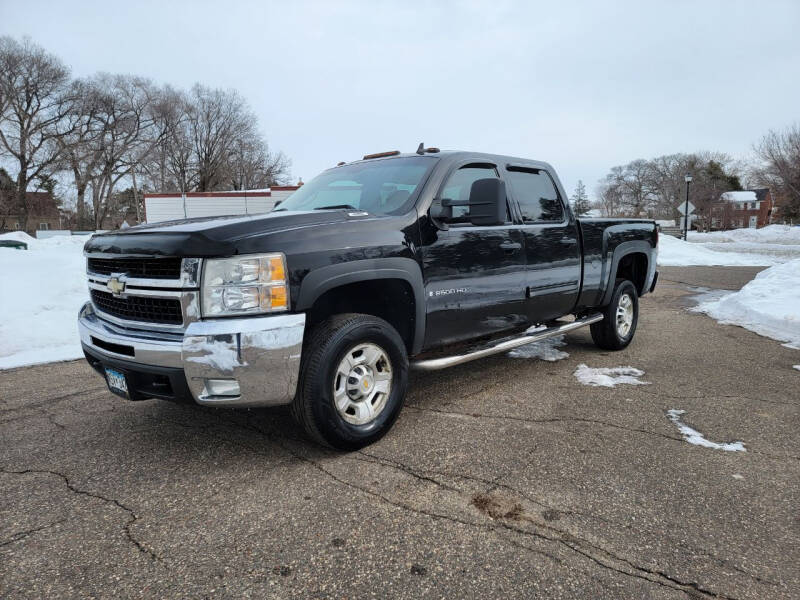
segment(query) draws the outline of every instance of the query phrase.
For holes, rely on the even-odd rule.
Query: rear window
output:
[[[547,222],[561,222],[564,218],[564,209],[556,187],[547,172],[543,170],[518,167],[508,167],[506,175],[514,197],[520,205],[523,221],[528,223]]]

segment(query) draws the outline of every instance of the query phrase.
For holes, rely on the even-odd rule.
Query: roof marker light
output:
[[[366,160],[391,156],[395,156],[400,154],[400,151],[394,150],[395,151],[390,151],[372,154],[370,154],[363,156],[363,160]]]

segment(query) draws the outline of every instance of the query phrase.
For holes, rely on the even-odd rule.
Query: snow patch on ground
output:
[[[614,387],[619,384],[644,385],[650,384],[638,379],[646,373],[644,371],[628,366],[624,366],[609,368],[591,368],[584,364],[579,364],[574,373],[579,382],[585,385],[609,387]]]
[[[703,434],[682,422],[681,417],[687,411],[676,409],[669,409],[667,413],[668,418],[675,424],[686,441],[691,444],[714,449],[726,451],[737,451],[746,452],[743,442],[739,441],[727,443],[719,443],[711,441],[705,438]]]
[[[800,245],[800,227],[784,225],[769,225],[758,229],[754,228],[745,228],[726,231],[719,231],[704,233],[690,231],[688,238],[689,243],[700,242],[741,243],[755,243]]]
[[[793,368],[796,370],[800,371],[800,364],[796,365],[793,365]]]
[[[76,324],[79,309],[88,299],[84,258],[81,249],[90,236],[60,236],[39,240],[20,231],[0,235],[0,239],[22,241],[28,244],[27,251],[0,247],[0,272],[3,284],[0,288],[0,369],[83,357]]]
[[[696,294],[687,298],[697,305],[718,300],[732,293],[730,290],[715,289],[698,286],[687,286],[688,289]]]
[[[522,358],[526,359],[535,358],[546,361],[553,362],[564,359],[569,357],[569,353],[558,349],[567,345],[563,335],[543,340],[522,346],[509,352],[508,356],[514,358]]]
[[[782,263],[800,257],[800,246],[772,244],[744,243],[740,244],[705,243],[686,242],[672,236],[662,235],[659,239],[657,265],[666,266],[769,266]]]
[[[800,258],[780,265],[773,266],[760,273],[740,290],[726,294],[720,298],[702,302],[691,310],[707,314],[721,323],[738,325],[764,336],[788,343],[790,347],[800,347]]]
[[[671,236],[663,235],[659,237],[659,247],[658,264],[664,266],[771,266],[800,258],[800,228],[783,225],[771,225],[758,229],[742,229],[705,233],[689,232],[688,242]]]

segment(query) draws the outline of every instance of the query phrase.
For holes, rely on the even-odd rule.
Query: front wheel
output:
[[[638,321],[638,295],[634,285],[630,280],[619,279],[616,283],[611,302],[604,309],[604,319],[590,326],[592,338],[596,345],[601,348],[611,350],[621,350],[628,346],[632,340],[635,333]]]
[[[335,316],[317,325],[310,335],[304,348],[299,389],[292,404],[292,414],[311,437],[320,443],[344,450],[354,450],[375,442],[391,428],[401,409],[407,388],[408,360],[404,343],[395,329],[385,321],[374,316],[359,314],[344,314]]]

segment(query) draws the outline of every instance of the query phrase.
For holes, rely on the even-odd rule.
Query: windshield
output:
[[[431,157],[402,157],[398,158],[360,162],[335,168],[324,172],[304,185],[278,206],[273,211],[302,211],[341,208],[361,210],[374,214],[398,214],[408,210],[427,174],[438,160]]]

